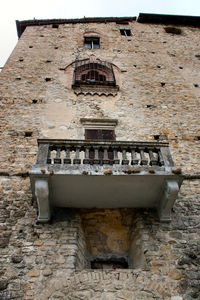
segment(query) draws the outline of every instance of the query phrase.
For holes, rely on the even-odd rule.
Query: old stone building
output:
[[[1,108],[0,233],[0,299],[36,300],[55,299],[87,299],[116,300],[167,299],[176,300],[200,299],[200,244],[199,163],[200,137],[199,132],[200,70],[200,17],[195,17],[140,14],[138,18],[98,18],[16,21],[19,41],[1,73]]]

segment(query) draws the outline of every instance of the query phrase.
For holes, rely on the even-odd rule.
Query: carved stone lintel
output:
[[[35,194],[37,201],[39,211],[38,218],[38,222],[40,222],[44,223],[49,221],[50,219],[50,212],[49,197],[49,193],[48,180],[46,179],[37,179],[35,182]]]
[[[179,190],[179,186],[176,180],[167,180],[165,184],[162,198],[158,208],[158,210],[160,221],[171,221],[171,210],[176,199],[178,195]]]

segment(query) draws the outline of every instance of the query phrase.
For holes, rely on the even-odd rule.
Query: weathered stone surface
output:
[[[49,276],[53,274],[54,273],[50,270],[44,270],[43,273],[44,276]]]
[[[8,280],[0,280],[0,290],[2,290],[6,289],[6,288],[8,285]]]
[[[34,241],[33,245],[36,246],[42,246],[43,245],[43,241]]]
[[[28,275],[31,277],[38,277],[40,274],[41,273],[37,270],[32,270],[28,272]]]
[[[18,255],[13,255],[11,258],[13,263],[20,263],[22,261],[23,257]]]

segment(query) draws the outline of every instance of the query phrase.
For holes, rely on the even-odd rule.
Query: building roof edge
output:
[[[159,14],[144,13],[140,13],[138,18],[134,17],[98,17],[90,18],[68,19],[40,19],[26,20],[20,21],[16,20],[16,26],[19,39],[27,26],[38,26],[58,24],[67,24],[72,23],[70,24],[81,23],[97,23],[120,22],[127,22],[136,21],[140,23],[166,24],[170,24],[190,26],[194,26],[199,27],[200,25],[200,16],[175,15]]]
[[[200,16],[195,16],[181,15],[177,15],[159,14],[154,14],[144,13],[140,13],[138,19],[137,17],[137,22],[144,23],[164,24],[184,25],[189,26],[196,26],[196,27],[200,26]]]
[[[100,23],[115,22],[122,21],[127,22],[132,21],[136,21],[136,17],[95,17],[94,18],[90,18],[70,19],[40,19],[26,20],[20,21],[16,20],[16,24],[18,36],[20,39],[20,37],[24,31],[27,26],[40,26],[45,25],[62,24],[66,24],[73,23],[71,24],[80,23]]]

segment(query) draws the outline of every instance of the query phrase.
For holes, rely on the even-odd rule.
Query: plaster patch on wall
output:
[[[66,102],[63,102],[57,101],[61,99],[56,99],[55,102],[52,102],[46,105],[43,118],[43,135],[45,132],[45,136],[48,136],[48,138],[55,138],[55,136],[58,138],[65,138],[67,139],[71,137],[70,128],[70,124],[74,117],[75,113],[74,109],[70,107],[67,107]]]
[[[63,130],[67,130],[67,126],[63,125],[62,124],[59,128]]]

